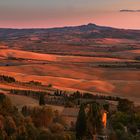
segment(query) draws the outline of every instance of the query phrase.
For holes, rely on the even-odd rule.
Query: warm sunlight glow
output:
[[[107,113],[105,111],[102,116],[102,121],[104,128],[106,128],[107,120]]]

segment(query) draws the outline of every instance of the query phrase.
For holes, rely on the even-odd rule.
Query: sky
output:
[[[3,28],[41,28],[69,26],[80,25],[85,24],[92,23],[105,26],[109,26],[113,27],[131,29],[140,29],[140,0],[0,0],[0,27]],[[119,11],[122,10],[124,11]]]

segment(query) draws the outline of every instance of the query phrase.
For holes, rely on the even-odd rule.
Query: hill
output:
[[[131,98],[136,101],[140,98],[139,94],[140,86],[140,77],[139,79],[140,71],[139,72],[140,64],[139,58],[140,54],[140,30],[128,30],[112,28],[108,27],[104,27],[93,24],[79,26],[47,29],[0,29],[0,74],[8,75],[14,77],[20,81],[27,82],[32,80],[39,81],[46,85],[51,84],[55,87],[62,89],[77,90],[81,90],[96,93],[102,93],[110,95],[121,96],[131,99]],[[5,85],[1,84],[0,87],[11,87],[11,85]],[[14,87],[17,85],[13,85]]]

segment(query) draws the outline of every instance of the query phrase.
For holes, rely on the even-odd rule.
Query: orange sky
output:
[[[94,23],[99,25],[116,27],[119,28],[140,29],[140,12],[120,12],[121,9],[136,10],[140,10],[140,0],[106,0],[108,1],[102,0],[69,0],[71,1],[65,0],[2,0],[4,1],[0,1],[0,27],[21,28],[37,28],[58,27],[63,26],[78,25],[90,23]]]

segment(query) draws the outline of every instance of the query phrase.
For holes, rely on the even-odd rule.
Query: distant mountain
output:
[[[42,53],[48,53],[70,55],[84,55],[88,55],[92,53],[92,56],[96,51],[104,52],[113,51],[111,52],[118,51],[134,49],[139,49],[140,30],[132,30],[118,29],[109,27],[99,26],[95,24],[91,24],[86,25],[76,26],[58,28],[40,29],[0,29],[0,46],[5,46],[11,49],[17,49]]]
[[[63,37],[64,35],[77,37],[80,38],[87,38],[85,39],[92,38],[111,38],[128,39],[139,39],[140,37],[140,30],[131,30],[112,28],[111,27],[99,26],[95,24],[89,23],[91,24],[78,26],[65,27],[57,28],[39,29],[4,29],[0,28],[0,39],[9,39],[12,37],[18,37],[16,38],[23,37],[27,37],[31,35],[47,36],[60,36],[58,37],[62,36]]]

